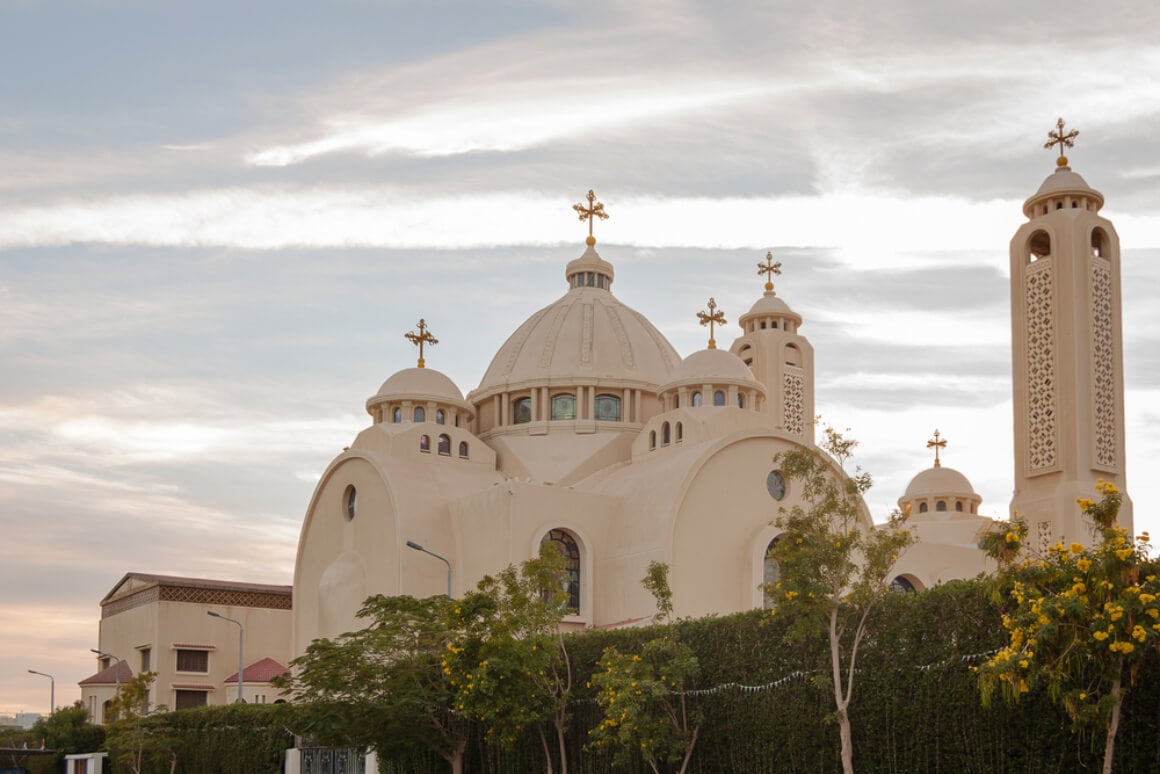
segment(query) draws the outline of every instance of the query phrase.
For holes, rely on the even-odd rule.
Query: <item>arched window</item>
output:
[[[436,410],[435,418],[436,424],[442,425],[445,424],[445,412],[441,408]]]
[[[413,413],[413,423],[423,423],[426,421],[425,416],[425,408],[421,407],[415,407]]]
[[[576,417],[576,399],[574,394],[561,394],[553,397],[552,400],[551,418],[554,420],[574,420]]]
[[[683,426],[681,422],[677,422],[675,425],[675,439],[678,444],[683,440]]]
[[[773,550],[779,540],[780,536],[772,539],[767,546],[764,557],[763,568],[763,583],[764,587],[763,600],[763,609],[771,609],[775,606],[773,597],[770,592],[773,585],[779,580],[780,574],[780,569],[777,560],[772,557]]]
[[[737,397],[738,399],[738,407],[744,410],[745,406],[745,395],[739,392]]]
[[[596,419],[603,421],[621,421],[621,399],[617,396],[605,394],[596,395],[595,402]]]
[[[802,357],[801,352],[795,344],[787,344],[784,351],[785,363],[792,366],[801,367],[802,363]]]
[[[392,412],[392,423],[402,423],[402,411],[401,407],[395,407]]]
[[[1050,256],[1051,252],[1051,239],[1047,232],[1040,230],[1032,234],[1028,242],[1028,262],[1032,262]]]
[[[725,406],[726,401],[726,397],[724,392],[720,390],[714,391],[713,400],[713,406]]]
[[[564,590],[567,594],[567,609],[569,613],[578,614],[580,610],[580,589],[581,575],[580,552],[576,541],[572,534],[562,529],[552,529],[542,538],[542,543],[549,543],[556,547],[565,561]]]
[[[430,439],[428,435],[425,434],[420,436],[419,448],[421,452],[428,453],[430,452]]]
[[[512,420],[512,424],[519,424],[531,422],[532,413],[531,408],[531,397],[518,398],[513,401]]]
[[[702,406],[702,395],[698,390],[692,393],[691,403],[692,407],[698,407]]]
[[[1091,246],[1093,256],[1100,257],[1107,257],[1107,251],[1108,239],[1106,233],[1100,228],[1094,228],[1091,234]]]
[[[468,443],[465,441],[460,441],[458,449],[458,453],[459,457],[465,459],[469,457],[468,451],[469,451]]]
[[[903,575],[899,575],[892,580],[889,586],[892,591],[900,593],[916,593],[916,589],[913,583]]]
[[[661,429],[662,431],[662,445],[668,446],[670,442],[670,426],[668,422],[664,422]]]
[[[963,510],[963,504],[960,500],[955,503],[955,511],[958,512],[962,512]]]
[[[440,434],[438,437],[438,454],[445,456],[450,456],[451,452],[451,442],[450,437],[446,434]]]
[[[649,438],[649,449],[651,450],[656,448],[656,430],[650,431]]]
[[[928,512],[928,504],[925,502],[921,503],[920,502],[919,511],[920,513],[924,513]]]
[[[945,501],[941,500],[936,502],[936,511],[941,512],[945,512],[947,509],[947,505]]]
[[[344,492],[343,498],[344,514],[347,521],[352,521],[355,517],[357,510],[357,489],[352,485],[348,485]]]

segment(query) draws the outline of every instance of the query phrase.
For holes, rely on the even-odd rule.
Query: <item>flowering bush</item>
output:
[[[1133,540],[1126,529],[1115,522],[1123,497],[1113,483],[1101,481],[1096,485],[1100,500],[1081,498],[1076,502],[1095,527],[1099,539],[1095,546],[1057,543],[1040,556],[1020,551],[1027,527],[1018,521],[992,535],[986,546],[1000,562],[1014,608],[1002,618],[1009,642],[978,670],[983,703],[989,704],[997,687],[1011,702],[1042,684],[1053,700],[1060,701],[1076,727],[1099,723],[1106,729],[1105,770],[1109,772],[1124,691],[1124,676],[1131,686],[1146,649],[1160,645],[1160,581],[1148,558],[1149,535],[1145,532]]]

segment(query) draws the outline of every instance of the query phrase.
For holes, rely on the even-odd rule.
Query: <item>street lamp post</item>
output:
[[[237,677],[238,685],[238,690],[236,703],[240,704],[245,703],[243,695],[243,689],[244,679],[243,675],[244,657],[244,628],[241,622],[237,620],[223,615],[215,611],[207,611],[207,615],[234,623],[239,626],[238,665]]]
[[[120,672],[119,665],[123,660],[116,656],[106,652],[91,647],[90,651],[102,657],[112,659],[116,664],[115,672],[116,697],[119,698],[121,684],[120,681]]]
[[[55,680],[52,675],[35,670],[29,669],[29,673],[50,678],[50,716],[54,715],[55,707]]]
[[[427,549],[421,545],[408,539],[406,542],[407,547],[425,553],[443,561],[447,566],[447,598],[452,599],[452,570],[450,562],[446,558]]]

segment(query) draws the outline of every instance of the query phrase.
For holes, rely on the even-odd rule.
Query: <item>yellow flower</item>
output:
[[[1133,629],[1132,633],[1132,637],[1139,642],[1143,643],[1147,636],[1146,630],[1140,625],[1136,625]]]
[[[1160,618],[1160,609],[1156,608],[1150,608],[1145,611],[1145,614],[1154,619]]]
[[[1114,551],[1115,556],[1122,561],[1126,560],[1134,553],[1134,549],[1130,547],[1125,548]]]
[[[1098,641],[1103,641],[1107,639],[1109,635],[1103,631],[1097,631],[1093,633],[1093,637]]]
[[[1094,503],[1091,499],[1085,498],[1077,498],[1076,502],[1078,506],[1082,509],[1086,511],[1091,509],[1094,507]]]
[[[1086,573],[1090,569],[1091,565],[1091,561],[1085,557],[1083,557],[1077,560],[1076,565],[1079,570]]]
[[[1069,547],[1070,552],[1074,554],[1079,554],[1084,551],[1085,547],[1077,542],[1072,542]]]
[[[1086,700],[1087,696],[1086,692],[1080,692],[1078,697],[1080,701],[1082,701]]]
[[[1005,542],[1010,543],[1017,543],[1021,540],[1017,532],[1008,532],[1005,536]]]

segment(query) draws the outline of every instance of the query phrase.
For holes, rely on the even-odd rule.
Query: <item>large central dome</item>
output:
[[[492,395],[530,386],[584,384],[592,383],[610,386],[643,387],[653,392],[666,381],[681,358],[665,338],[645,317],[617,300],[611,293],[612,268],[590,245],[583,255],[569,264],[566,272],[571,290],[561,298],[533,315],[514,332],[495,355],[478,388],[469,395],[468,400],[476,403]]]

